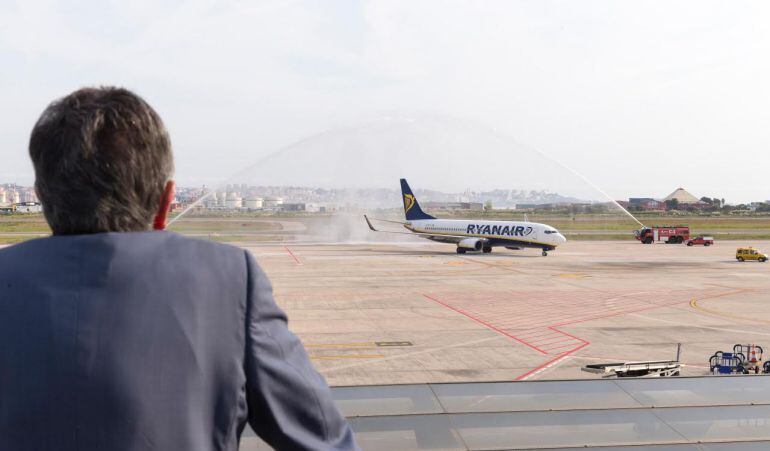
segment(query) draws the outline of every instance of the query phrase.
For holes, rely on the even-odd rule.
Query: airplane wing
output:
[[[456,242],[469,237],[457,235],[432,234],[417,232],[405,232],[395,231],[379,230],[374,227],[370,219],[367,215],[363,215],[371,231],[382,233],[403,234],[428,238],[440,241],[452,242]],[[371,218],[376,221],[380,221],[393,223],[404,224],[403,222],[384,220],[375,218]]]
[[[374,227],[370,219],[366,214],[364,217],[370,230],[375,232],[386,233],[402,234],[413,235],[421,235],[420,233],[406,232],[395,231],[379,230]],[[385,220],[374,218],[374,220],[394,223],[405,224],[400,222],[394,221]]]
[[[402,221],[400,221],[389,220],[374,218],[372,218],[373,220],[383,222],[398,224],[403,225],[406,223]],[[368,218],[366,214],[364,216],[366,220],[369,225],[370,229],[371,229],[375,231],[379,231],[374,229],[372,225],[371,226],[370,218]]]

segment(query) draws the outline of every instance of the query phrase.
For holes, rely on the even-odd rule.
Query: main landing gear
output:
[[[491,253],[492,251],[492,247],[490,246],[486,246],[482,248],[483,253]]]
[[[544,257],[546,257],[548,254],[546,250],[543,250],[541,255]]]
[[[466,249],[458,247],[457,248],[456,250],[457,254],[464,254],[466,253]]]

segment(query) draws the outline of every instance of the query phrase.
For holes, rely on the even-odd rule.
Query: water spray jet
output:
[[[356,144],[355,140],[368,140],[400,135],[404,130],[387,128],[394,123],[423,124],[424,131],[431,131],[430,127],[438,128],[436,138],[445,138],[448,134],[458,150],[472,144],[467,141],[469,132],[478,134],[478,142],[483,144],[485,135],[493,140],[489,142],[490,148],[505,152],[512,144],[531,153],[547,160],[571,174],[587,186],[600,194],[641,227],[645,225],[587,177],[566,164],[533,146],[524,144],[498,130],[470,120],[456,118],[446,115],[433,115],[423,114],[418,117],[406,117],[400,114],[387,116],[357,125],[328,129],[294,142],[267,155],[229,177],[198,199],[169,221],[169,226],[186,215],[229,183],[238,182],[237,179],[251,173],[261,166],[268,167],[272,160],[296,149],[302,157],[303,145],[313,143],[307,148],[314,150],[313,144],[317,147],[316,140],[326,137],[331,138],[331,146],[341,149]],[[413,133],[413,129],[406,128],[404,136],[408,138],[402,149],[414,150],[431,149],[432,143],[413,139],[409,141],[409,133]],[[445,131],[462,130],[456,137]],[[336,170],[336,166],[326,166],[323,170]],[[422,152],[423,164],[425,164],[425,157],[428,153]],[[341,148],[339,142],[341,137],[345,138]],[[320,143],[329,146],[329,142],[319,141]],[[372,129],[371,137],[369,133],[360,134]],[[451,166],[442,170],[455,170]],[[408,154],[409,163],[414,158]],[[454,158],[463,158],[461,153]],[[376,133],[386,133],[379,137]],[[351,136],[353,142],[347,143]]]

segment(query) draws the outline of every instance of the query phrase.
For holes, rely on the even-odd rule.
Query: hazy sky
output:
[[[746,1],[447,1],[190,1],[0,1],[0,181],[30,183],[33,177],[26,153],[29,130],[47,102],[83,85],[117,84],[138,91],[159,111],[171,132],[177,163],[177,180],[182,184],[215,183],[276,149],[329,128],[345,127],[387,114],[434,114],[471,119],[545,151],[578,170],[616,198],[647,195],[662,197],[680,185],[697,195],[718,195],[731,201],[770,200],[770,2]],[[423,188],[449,189],[493,184],[510,188],[510,179],[500,175],[485,176],[484,166],[516,165],[516,161],[485,161],[482,149],[473,149],[452,175],[424,168]],[[296,170],[312,170],[311,163],[302,161]]]

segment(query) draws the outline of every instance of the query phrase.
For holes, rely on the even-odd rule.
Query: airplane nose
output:
[[[563,244],[567,242],[566,237],[564,237],[561,233],[557,233],[557,240],[559,244]]]

